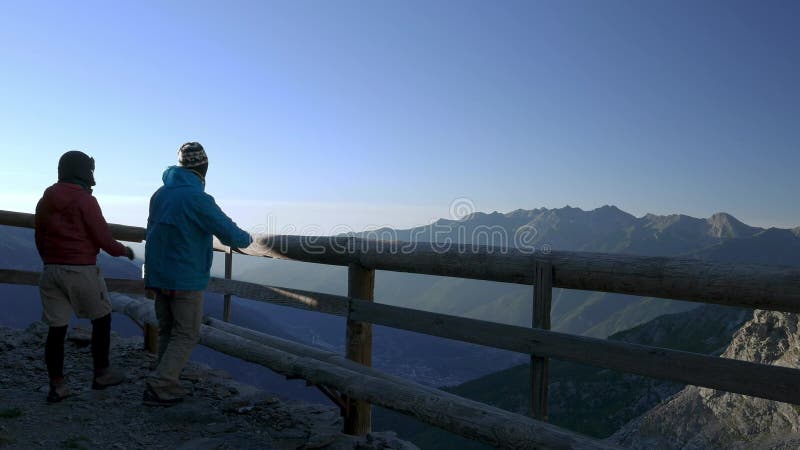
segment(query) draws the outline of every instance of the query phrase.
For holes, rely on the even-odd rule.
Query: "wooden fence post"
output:
[[[348,319],[346,335],[346,357],[365,366],[370,367],[372,359],[372,324],[363,322],[355,321]],[[352,435],[363,435],[371,432],[371,406],[368,402],[345,398],[344,433]],[[370,301],[374,301],[374,279],[375,273],[374,269],[369,269],[357,264],[350,264],[348,268],[348,297]]]
[[[232,249],[229,247],[225,254],[225,279],[229,281],[232,277]],[[223,319],[226,323],[230,321],[231,307],[231,294],[227,292],[224,296],[224,304]]]
[[[537,262],[535,266],[532,327],[541,329],[549,330],[551,326],[551,311],[553,268],[551,264]],[[547,421],[548,417],[547,411],[548,393],[548,375],[549,359],[531,355],[531,396],[530,413],[531,417],[538,420]]]

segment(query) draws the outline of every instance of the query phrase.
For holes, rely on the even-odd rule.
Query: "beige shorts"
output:
[[[51,264],[44,267],[40,281],[40,292],[43,310],[42,319],[49,326],[58,327],[67,325],[73,313],[80,318],[97,319],[109,314],[112,310],[106,285],[99,268],[95,265],[61,265]]]

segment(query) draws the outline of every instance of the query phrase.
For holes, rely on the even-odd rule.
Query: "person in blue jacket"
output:
[[[250,234],[237,226],[220,208],[212,197],[204,192],[208,161],[204,148],[198,142],[187,142],[180,147],[178,154],[178,165],[167,168],[163,175],[163,185],[151,196],[146,235],[145,260],[145,287],[155,294],[155,309],[159,324],[158,355],[155,370],[147,377],[143,403],[152,406],[167,406],[180,402],[186,394],[179,381],[179,376],[199,338],[199,333],[203,309],[203,292],[209,283],[213,252],[213,236],[232,248],[248,247],[252,241]]]

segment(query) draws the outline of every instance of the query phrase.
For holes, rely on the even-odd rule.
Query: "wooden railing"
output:
[[[368,367],[371,359],[371,324],[377,324],[531,355],[531,414],[534,419],[547,420],[548,358],[563,359],[637,374],[785,402],[800,404],[800,370],[549,331],[551,291],[553,287],[617,293],[790,312],[800,312],[800,268],[720,263],[686,259],[577,252],[528,253],[518,250],[454,244],[446,248],[438,244],[373,241],[350,237],[255,236],[254,244],[235,253],[348,267],[348,296],[331,295],[230,280],[232,251],[215,241],[215,249],[226,252],[226,278],[212,278],[207,290],[225,295],[225,321],[230,317],[230,295],[347,317],[346,357]],[[532,329],[374,303],[374,270],[384,270],[528,284],[534,284]],[[370,410],[364,395],[343,398],[346,431],[358,434],[370,429]],[[111,224],[112,233],[119,240],[143,241],[145,229]],[[33,227],[33,215],[0,211],[0,224]],[[39,275],[1,269],[0,282],[32,284]],[[140,282],[107,279],[110,289],[132,293],[144,289]],[[511,445],[495,441],[472,437],[494,445]]]

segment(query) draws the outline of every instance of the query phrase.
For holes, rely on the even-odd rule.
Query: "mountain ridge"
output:
[[[727,212],[716,212],[707,218],[699,218],[683,214],[671,214],[661,215],[648,213],[638,218],[614,205],[606,205],[590,210],[567,206],[559,208],[518,209],[504,213],[497,212],[472,212],[459,219],[441,218],[427,225],[402,229],[383,228],[364,232],[346,234],[362,237],[405,241],[436,242],[447,240],[454,243],[463,243],[471,234],[473,243],[485,245],[513,246],[512,236],[520,230],[535,231],[535,237],[526,243],[540,246],[545,244],[555,250],[621,253],[649,256],[674,256],[687,255],[725,240],[752,237],[766,229],[746,224]],[[478,236],[481,232],[486,233],[488,227],[493,233],[502,230],[506,235],[505,239],[492,242],[485,236]],[[785,230],[800,238],[800,227]]]

